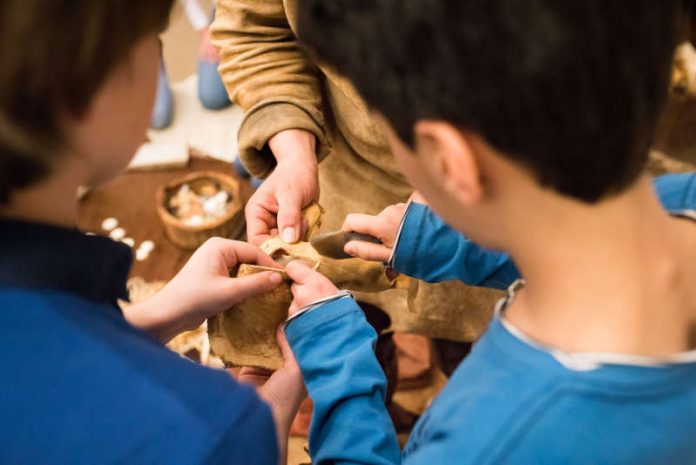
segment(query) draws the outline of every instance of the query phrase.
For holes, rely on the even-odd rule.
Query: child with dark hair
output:
[[[696,178],[692,173],[651,180],[643,170],[667,90],[672,53],[683,25],[682,0],[641,0],[544,2],[532,0],[301,0],[298,12],[299,36],[316,56],[352,81],[372,109],[405,175],[445,223],[424,206],[411,204],[396,236],[405,206],[393,208],[377,217],[348,217],[345,227],[379,235],[384,245],[347,244],[346,250],[362,257],[385,259],[396,241],[391,265],[428,280],[456,279],[501,288],[519,278],[483,336],[415,427],[402,454],[381,400],[386,384],[371,350],[375,335],[352,300],[301,262],[288,265],[295,299],[285,331],[315,407],[309,443],[314,463],[389,464],[484,463],[545,464],[693,464],[696,460],[696,229]]]
[[[103,237],[90,237],[75,229],[78,186],[98,184],[120,173],[144,139],[155,94],[160,46],[158,34],[166,25],[173,0],[4,0],[0,5],[0,328],[2,335],[3,380],[0,384],[0,464],[70,463],[281,464],[290,423],[305,394],[301,376],[282,334],[278,337],[287,362],[258,389],[234,381],[228,373],[199,366],[165,349],[161,343],[250,296],[269,292],[283,280],[274,271],[237,279],[229,278],[229,269],[241,263],[277,264],[253,245],[217,238],[206,242],[168,285],[152,298],[119,311],[117,299],[127,299],[126,282],[132,258],[130,247]],[[246,378],[258,380],[257,373],[247,371]]]

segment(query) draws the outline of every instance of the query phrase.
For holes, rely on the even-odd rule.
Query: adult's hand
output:
[[[297,242],[303,234],[305,227],[301,213],[302,209],[318,199],[319,194],[318,167],[316,156],[316,139],[314,135],[304,130],[293,129],[280,132],[270,139],[268,144],[278,164],[273,172],[256,191],[247,204],[245,211],[247,226],[247,238],[250,243],[259,245],[268,238],[280,234],[284,241],[290,243]]]

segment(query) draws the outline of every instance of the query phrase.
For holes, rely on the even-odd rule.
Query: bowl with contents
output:
[[[238,181],[232,177],[212,171],[204,171],[190,174],[182,178],[176,179],[160,187],[157,192],[157,208],[168,238],[179,247],[186,250],[194,250],[211,237],[219,237],[228,238],[238,236],[244,228],[243,206]]]

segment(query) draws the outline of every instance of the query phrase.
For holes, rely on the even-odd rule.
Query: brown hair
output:
[[[49,174],[55,161],[55,153],[66,146],[60,126],[61,115],[69,114],[79,117],[86,109],[115,66],[126,58],[136,43],[149,33],[160,31],[166,26],[173,0],[1,0],[0,5],[0,205],[9,203],[12,191],[26,187],[40,180]]]

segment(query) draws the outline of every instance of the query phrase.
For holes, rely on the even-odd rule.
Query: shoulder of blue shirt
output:
[[[13,376],[13,383],[0,383],[0,403],[3,414],[0,431],[6,445],[0,449],[0,463],[44,463],[48,460],[58,463],[109,463],[127,459],[132,463],[275,463],[277,456],[275,432],[270,408],[258,398],[253,388],[238,383],[226,372],[203,367],[167,350],[148,335],[130,326],[118,312],[77,296],[62,292],[0,288],[0,324],[6,349],[0,354],[5,373]]]

